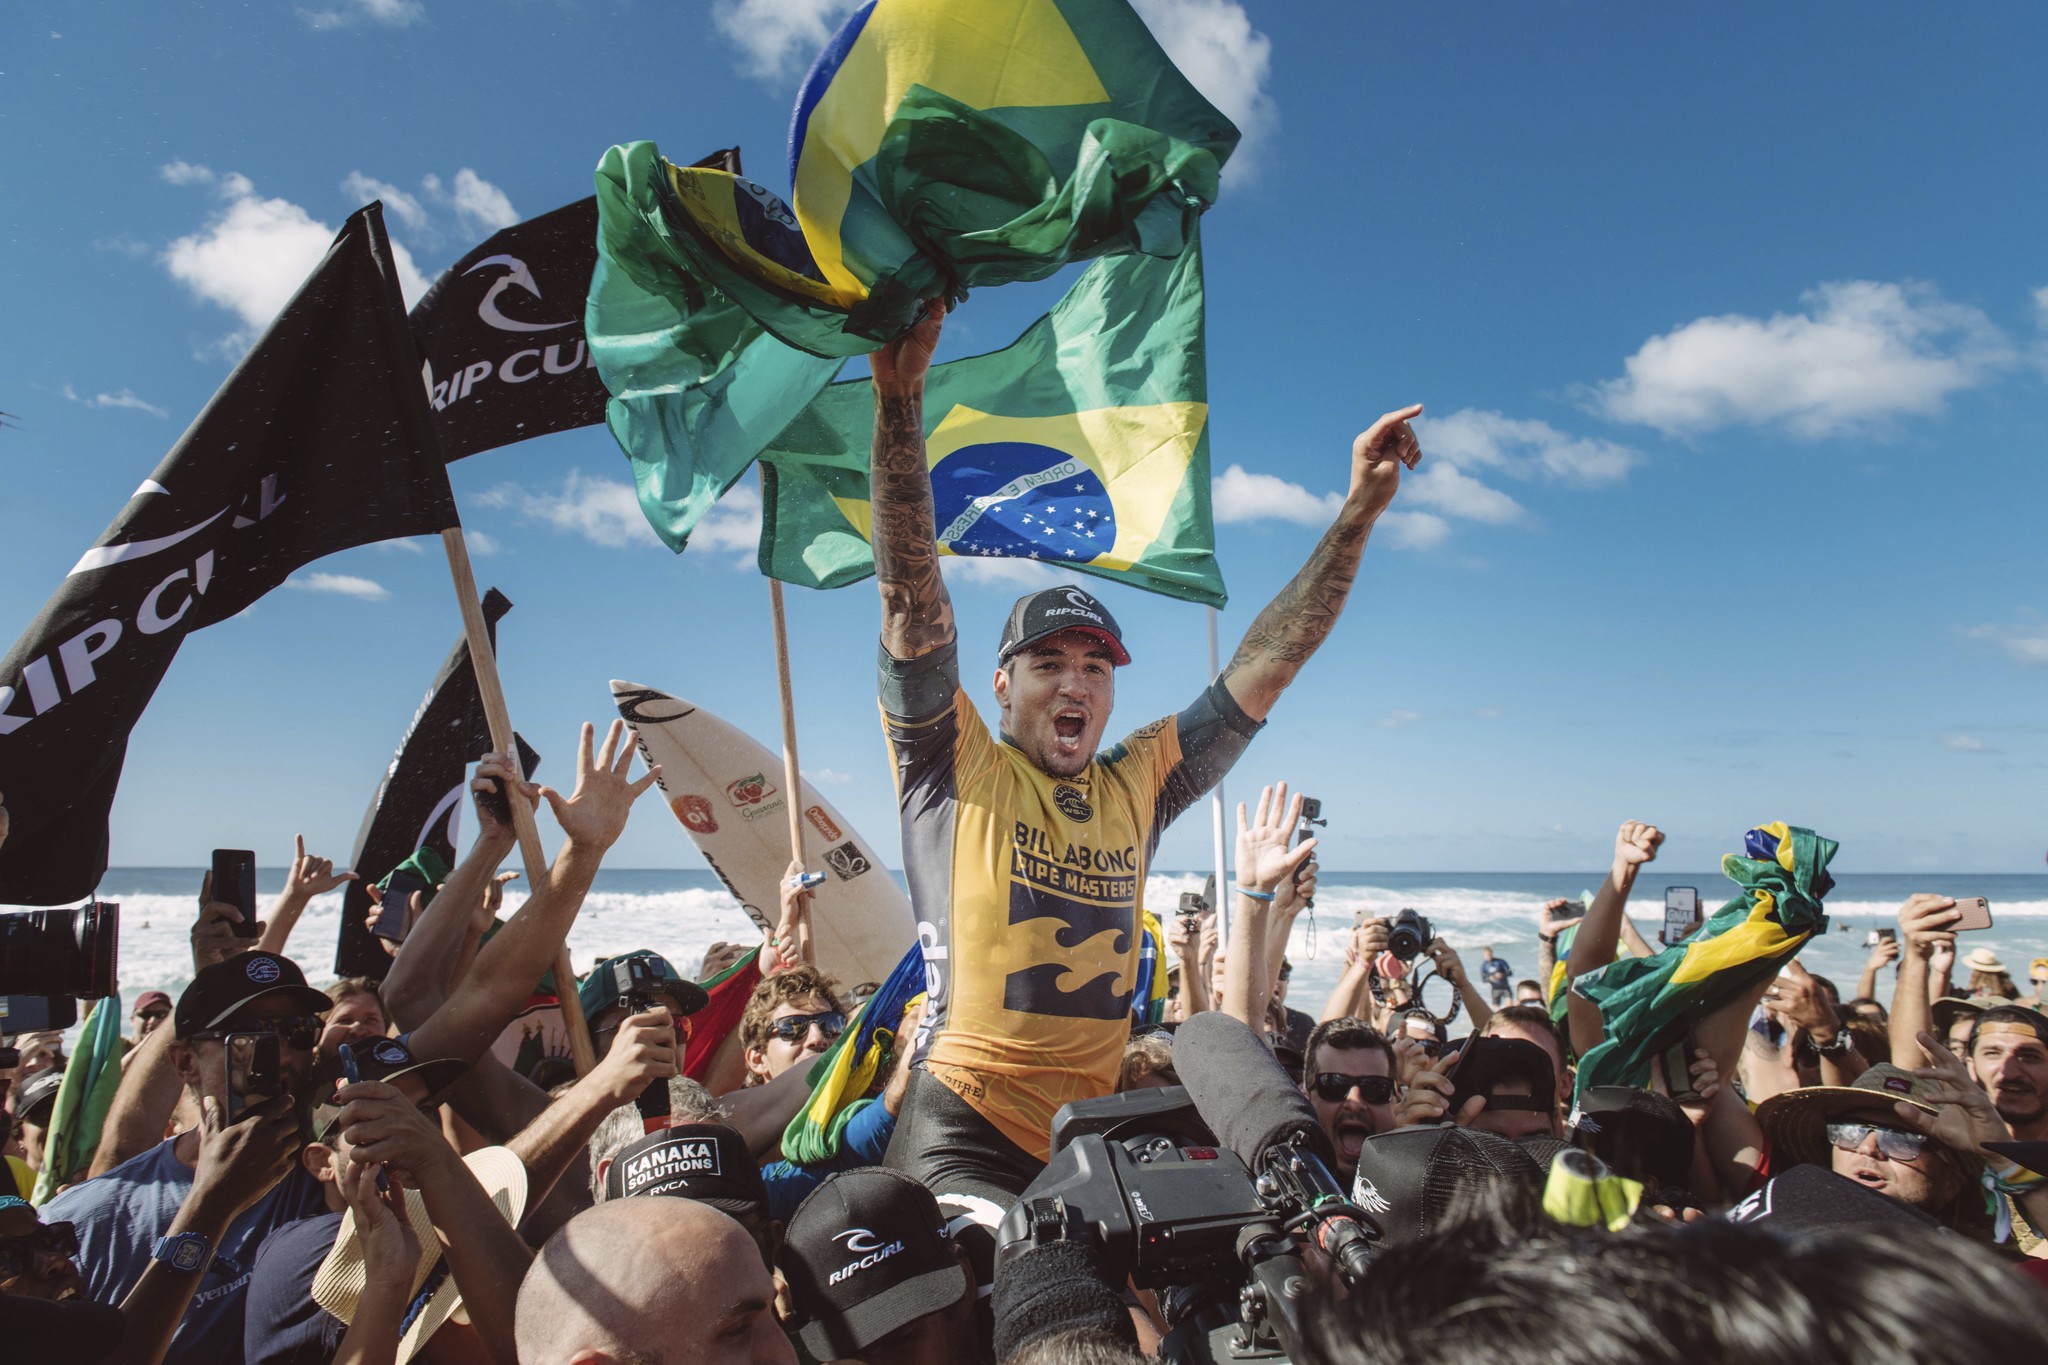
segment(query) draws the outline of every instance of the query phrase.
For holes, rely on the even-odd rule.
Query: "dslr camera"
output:
[[[1403,963],[1412,962],[1423,953],[1436,936],[1430,921],[1412,908],[1402,908],[1389,929],[1388,951]]]
[[[0,1029],[9,1034],[35,1030],[68,1028],[77,1022],[77,999],[98,999],[114,993],[117,964],[119,905],[95,900],[79,909],[56,909],[0,914],[0,1003]]]

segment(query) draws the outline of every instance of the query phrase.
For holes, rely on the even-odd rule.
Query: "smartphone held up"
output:
[[[215,849],[212,854],[212,871],[211,894],[214,901],[234,905],[240,914],[240,920],[231,926],[235,937],[254,939],[259,933],[256,918],[256,860],[254,852],[249,850]]]

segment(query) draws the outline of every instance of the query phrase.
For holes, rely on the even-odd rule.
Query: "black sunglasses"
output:
[[[1391,1102],[1394,1092],[1393,1078],[1382,1075],[1349,1075],[1341,1073],[1319,1073],[1311,1080],[1310,1087],[1315,1094],[1326,1103],[1342,1103],[1355,1086],[1363,1102],[1372,1105],[1381,1105]]]
[[[828,1041],[835,1040],[845,1031],[846,1015],[839,1011],[828,1011],[815,1014],[786,1016],[773,1020],[769,1026],[770,1035],[784,1042],[793,1043],[803,1041],[814,1022]]]
[[[231,1033],[269,1033],[277,1035],[285,1045],[299,1051],[309,1051],[314,1048],[324,1024],[318,1016],[303,1015],[227,1024],[217,1029],[195,1031],[188,1041],[219,1041]]]
[[[14,1277],[34,1270],[38,1255],[53,1255],[69,1259],[78,1253],[78,1244],[74,1225],[70,1222],[58,1222],[39,1226],[30,1233],[17,1236],[0,1237],[0,1277]]]

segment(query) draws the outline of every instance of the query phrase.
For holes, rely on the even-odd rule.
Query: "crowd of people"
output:
[[[1336,521],[1218,678],[1185,709],[1104,746],[1117,672],[1132,655],[1107,607],[1078,587],[1029,594],[1003,624],[991,681],[1002,724],[992,735],[966,687],[938,553],[923,442],[922,387],[943,312],[875,355],[874,548],[883,604],[879,694],[901,802],[904,869],[924,951],[923,992],[875,1036],[882,1055],[817,1149],[785,1150],[824,1067],[880,994],[821,973],[810,950],[813,891],[789,877],[778,922],[757,948],[720,945],[696,965],[645,952],[594,964],[579,984],[550,978],[597,870],[659,770],[634,777],[624,727],[583,728],[573,791],[532,788],[502,754],[479,762],[476,840],[411,915],[385,975],[313,987],[287,949],[300,909],[353,875],[298,847],[284,895],[255,937],[237,935],[241,910],[201,888],[188,987],[144,994],[88,1161],[35,1199],[64,1054],[52,1036],[10,1038],[8,1171],[0,1186],[0,1339],[10,1359],[225,1365],[389,1365],[413,1359],[517,1365],[693,1365],[697,1362],[1114,1362],[1216,1358],[1169,1293],[1075,1220],[1041,1179],[1077,1106],[1177,1086],[1201,1017],[1237,1020],[1301,1114],[1301,1161],[1333,1182],[1324,1208],[1371,1230],[1365,1271],[1290,1224],[1263,1234],[1304,1266],[1283,1346],[1311,1361],[2015,1361],[2048,1358],[2048,1019],[1985,954],[1957,993],[1957,904],[1934,894],[1910,899],[1849,997],[1790,957],[1772,977],[1697,1014],[1636,1085],[1581,1085],[1577,1068],[1618,1027],[1580,988],[1614,963],[1684,949],[1645,940],[1626,914],[1631,890],[1664,838],[1652,825],[1624,822],[1598,894],[1542,909],[1539,971],[1523,981],[1488,947],[1475,982],[1455,948],[1406,920],[1358,923],[1338,983],[1315,1016],[1288,1004],[1288,933],[1316,889],[1316,847],[1284,782],[1240,810],[1230,904],[1164,918],[1164,1000],[1140,989],[1145,876],[1162,831],[1235,764],[1346,607],[1372,526],[1422,455],[1402,409],[1359,436]],[[498,1045],[550,993],[587,1017],[596,1064],[560,1078]],[[500,798],[552,815],[559,853],[523,905],[503,918],[500,866],[516,846]],[[733,1019],[706,992],[751,950],[760,977]],[[1432,1008],[1420,977],[1445,979],[1459,1009]]]

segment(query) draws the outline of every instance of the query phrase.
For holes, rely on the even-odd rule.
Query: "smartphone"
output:
[[[1875,948],[1883,943],[1896,941],[1896,930],[1889,928],[1874,928],[1867,935],[1862,946],[1866,948]]]
[[[1667,946],[1679,943],[1692,932],[1699,918],[1699,896],[1697,888],[1681,886],[1666,887],[1664,906],[1664,926],[1660,940]]]
[[[241,921],[231,927],[236,937],[251,939],[259,936],[256,920],[255,853],[249,850],[215,849],[212,855],[212,900],[234,905],[241,913]]]
[[[1956,905],[1961,917],[1950,927],[1956,932],[1986,930],[1992,928],[1993,922],[1987,899],[1983,897],[1957,898]]]
[[[432,889],[423,878],[410,871],[402,870],[393,874],[386,885],[377,915],[371,923],[370,930],[374,935],[395,942],[403,942],[408,929],[410,897],[414,891],[423,892],[422,904],[431,899]]]
[[[279,1037],[273,1033],[248,1033],[236,1032],[225,1036],[227,1079],[227,1123],[231,1124],[240,1120],[249,1108],[283,1093],[283,1080]]]
[[[1700,1097],[1692,1081],[1691,1066],[1696,1059],[1697,1047],[1690,1031],[1664,1053],[1664,1062],[1667,1090],[1671,1099],[1681,1104],[1698,1102]]]

